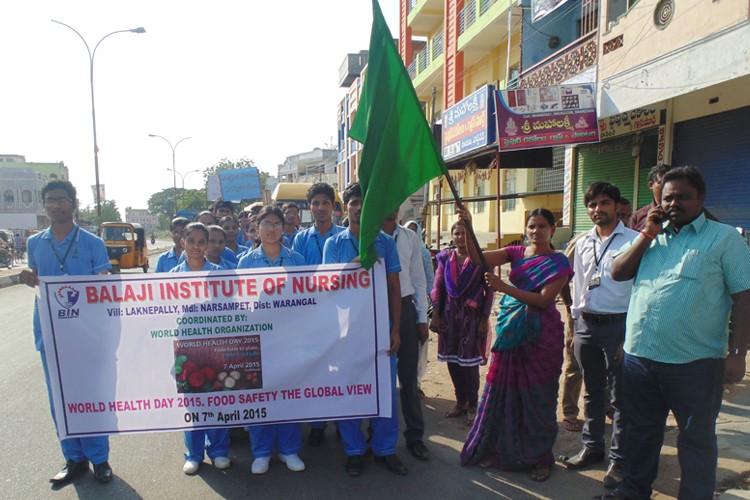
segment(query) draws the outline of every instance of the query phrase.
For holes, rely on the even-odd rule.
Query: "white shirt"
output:
[[[575,274],[573,280],[573,301],[571,312],[573,318],[579,318],[582,311],[597,314],[615,314],[627,312],[632,289],[633,280],[621,282],[614,281],[611,277],[612,262],[619,249],[636,238],[640,234],[626,227],[619,221],[615,228],[608,238],[601,240],[597,232],[596,226],[586,233],[576,242],[573,266]],[[589,290],[589,284],[598,277],[599,285]]]
[[[401,267],[399,277],[402,297],[412,295],[414,301],[419,323],[427,323],[427,286],[421,254],[419,237],[415,233],[397,224],[392,236],[395,241]]]

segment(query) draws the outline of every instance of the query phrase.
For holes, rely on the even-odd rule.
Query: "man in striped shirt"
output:
[[[603,498],[650,499],[652,482],[656,479],[667,414],[672,411],[679,426],[678,451],[681,468],[679,498],[713,498],[718,456],[715,428],[723,393],[723,383],[739,382],[745,374],[745,358],[750,336],[750,250],[734,228],[707,219],[703,209],[706,187],[699,171],[693,167],[677,167],[667,172],[663,179],[661,204],[650,209],[642,233],[615,257],[611,276],[617,280],[635,279],[627,318],[623,372],[623,395],[629,420],[624,480],[618,488]],[[729,338],[727,324],[731,312],[733,320],[733,335]]]

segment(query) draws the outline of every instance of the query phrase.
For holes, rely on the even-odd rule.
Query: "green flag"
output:
[[[373,0],[373,21],[369,51],[368,66],[360,102],[349,136],[363,144],[359,169],[359,179],[363,192],[363,202],[360,233],[360,262],[369,269],[378,258],[373,243],[386,216],[398,208],[411,195],[432,179],[447,172],[413,86],[381,11],[377,0]]]

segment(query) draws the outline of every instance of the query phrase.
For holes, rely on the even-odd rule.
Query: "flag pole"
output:
[[[479,244],[471,222],[467,222],[466,225],[466,229],[468,234],[471,239],[474,246],[479,255],[480,261],[485,271],[491,271],[482,250]],[[450,175],[448,175],[446,170],[446,179],[453,195],[454,200],[458,208],[466,210],[466,208],[461,199]]]

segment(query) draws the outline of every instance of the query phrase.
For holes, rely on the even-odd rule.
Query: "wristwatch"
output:
[[[731,347],[729,350],[729,355],[734,356],[740,355],[740,354],[744,355],[746,351],[743,350],[738,347]]]

